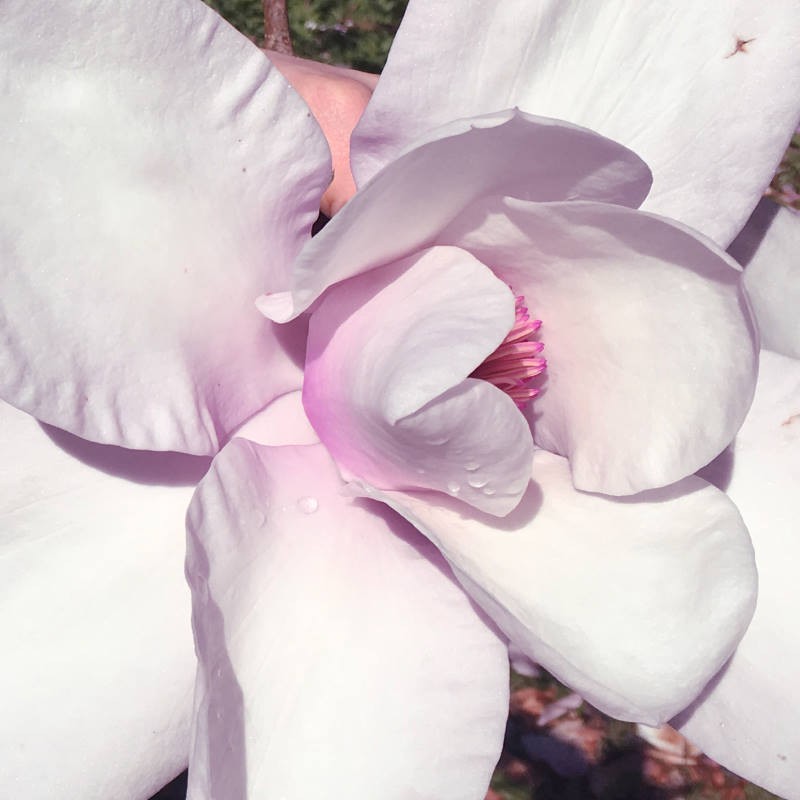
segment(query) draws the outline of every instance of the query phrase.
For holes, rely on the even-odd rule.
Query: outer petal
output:
[[[753,538],[759,574],[759,592],[755,616],[730,663],[708,687],[699,701],[678,719],[681,731],[711,756],[734,771],[785,798],[800,798],[797,780],[800,757],[800,730],[798,726],[800,655],[800,633],[796,624],[800,611],[800,592],[797,581],[800,462],[800,362],[764,351],[762,357],[759,384],[752,409],[732,448],[703,472],[705,477],[723,487],[738,505]]]
[[[797,122],[800,105],[800,57],[795,36],[800,22],[800,6],[793,0],[714,0],[710,2],[647,0],[633,7],[625,0],[598,3],[593,0],[518,2],[471,1],[456,15],[449,0],[411,0],[377,89],[353,137],[353,169],[359,185],[429,129],[448,120],[515,105],[526,111],[584,125],[637,151],[651,168],[656,179],[646,207],[700,229],[724,247],[741,228],[770,179]]]
[[[800,359],[800,215],[796,212],[780,206],[765,197],[759,204],[743,230],[729,248],[730,254],[745,267],[744,281],[761,334],[761,342],[764,347]]]
[[[267,327],[251,303],[261,290],[286,287],[286,268],[307,236],[330,172],[325,142],[305,106],[263,55],[203,4],[192,0],[122,0],[118,2],[6,0],[0,37],[0,160],[4,186],[0,202],[0,319],[4,345],[0,350],[0,391],[5,399],[43,419],[87,438],[133,447],[211,453],[230,430],[277,395],[301,385],[292,332]]]
[[[642,202],[651,184],[648,167],[632,152],[592,132],[555,120],[533,117],[514,109],[476,118],[459,120],[431,133],[377,176],[307,245],[292,268],[293,291],[262,298],[259,307],[271,320],[284,321],[302,312],[331,284],[407,255],[430,244],[437,233],[475,200],[490,194],[502,194],[533,201],[580,199],[615,203],[635,207]]]
[[[620,207],[588,203],[532,204],[497,197],[477,203],[440,236],[440,241],[466,248],[526,298],[530,310],[544,322],[541,332],[548,361],[544,391],[532,404],[537,444],[569,457],[577,488],[613,494],[629,494],[676,481],[707,463],[732,440],[750,405],[757,367],[757,343],[735,263],[696,234],[664,219]]]
[[[395,514],[375,503],[343,497],[336,469],[322,446],[266,448],[238,439],[224,449],[198,491],[189,512],[190,546],[187,570],[193,588],[195,633],[200,661],[189,797],[267,800],[345,797],[390,800],[478,800],[483,797],[502,743],[508,700],[508,665],[505,645],[473,608],[432,546]]]
[[[188,752],[191,691],[195,665],[189,622],[189,594],[180,570],[184,550],[183,517],[193,486],[208,462],[174,454],[134,453],[84,442],[54,429],[42,429],[32,417],[0,403],[0,427],[4,435],[0,487],[0,620],[4,652],[0,662],[0,796],[25,800],[147,798],[185,766]]]
[[[509,289],[469,254],[455,248],[436,248],[334,287],[311,319],[303,400],[309,420],[347,478],[356,478],[386,489],[427,488],[448,492],[489,513],[506,514],[518,503],[527,485],[532,443],[527,423],[510,397],[487,382],[467,377],[502,341],[514,322],[514,301]]]
[[[755,601],[756,576],[750,539],[737,511],[725,495],[694,476],[665,489],[621,501],[574,491],[565,459],[539,450],[534,456],[534,480],[520,506],[504,520],[464,513],[462,506],[434,495],[388,492],[376,493],[427,535],[443,553],[463,586],[515,644],[596,706],[615,717],[657,724],[690,702],[730,654],[749,622]]]

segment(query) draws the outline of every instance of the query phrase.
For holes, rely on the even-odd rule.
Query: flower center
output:
[[[477,378],[488,381],[509,395],[521,410],[540,392],[529,385],[532,379],[540,374],[546,368],[546,359],[539,355],[544,347],[543,342],[532,340],[541,327],[542,321],[531,318],[523,296],[515,294],[515,322],[511,329],[497,349],[491,354],[471,373],[470,377]]]

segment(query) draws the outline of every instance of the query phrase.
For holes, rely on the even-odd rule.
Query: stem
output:
[[[264,47],[269,50],[273,50],[285,54],[294,55],[290,36],[286,6],[286,0],[263,0],[264,22],[264,30],[265,36]]]

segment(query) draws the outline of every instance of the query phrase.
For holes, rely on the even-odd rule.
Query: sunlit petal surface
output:
[[[450,0],[411,0],[377,89],[353,138],[353,166],[359,186],[430,128],[454,119],[516,105],[524,111],[584,125],[631,148],[647,162],[656,180],[645,208],[694,226],[725,247],[733,239],[770,181],[800,114],[800,53],[795,35],[800,24],[800,6],[793,0],[731,0],[652,2],[638,3],[634,11],[626,0],[563,2],[559,0],[513,1],[471,0],[454,11]]]
[[[797,776],[800,763],[800,729],[798,725],[800,657],[800,632],[796,623],[800,613],[800,590],[797,577],[799,543],[800,493],[800,361],[763,351],[758,386],[753,407],[732,447],[701,473],[726,491],[738,506],[753,539],[759,575],[759,591],[755,616],[732,660],[678,723],[683,733],[711,756],[731,770],[789,800],[800,798]]]
[[[773,351],[800,359],[800,213],[780,206],[765,197],[759,204],[747,224],[729,248],[730,254],[745,267],[744,282],[759,328],[762,346]]]
[[[0,31],[0,167],[4,187],[0,200],[0,323],[4,344],[0,352],[0,395],[41,419],[89,439],[138,448],[211,454],[228,432],[277,395],[300,386],[303,331],[272,329],[254,309],[252,300],[265,289],[286,288],[286,268],[308,234],[330,174],[327,146],[306,107],[262,53],[202,3],[189,1],[127,0],[112,3],[9,0],[3,4]]]
[[[236,438],[215,460],[188,512],[190,539],[187,572],[192,587],[194,623],[200,663],[189,795],[190,800],[228,798],[348,798],[482,800],[502,743],[508,700],[508,664],[505,646],[454,581],[444,560],[424,537],[382,504],[344,496],[337,470],[322,446],[267,448]]]
[[[399,511],[438,546],[469,593],[519,648],[596,706],[615,717],[655,724],[668,718],[691,701],[732,652],[752,616],[757,588],[751,540],[734,505],[717,489],[696,477],[631,498],[617,499],[575,491],[565,459],[543,451],[535,451],[532,482],[520,506],[503,520],[480,514],[451,499],[428,493],[370,492]]]
[[[207,467],[207,460],[176,454],[134,452],[88,443],[56,429],[42,428],[32,417],[0,403],[3,456],[0,466],[0,617],[4,645],[0,666],[2,709],[0,716],[0,796],[28,800],[132,798],[144,800],[185,767],[188,755],[191,698],[195,667],[190,624],[189,594],[181,568],[185,548],[184,513],[195,484]]]

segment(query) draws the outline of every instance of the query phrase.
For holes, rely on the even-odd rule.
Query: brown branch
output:
[[[265,34],[264,47],[269,50],[292,55],[293,51],[289,29],[286,5],[286,0],[263,0],[264,22],[264,30]]]

